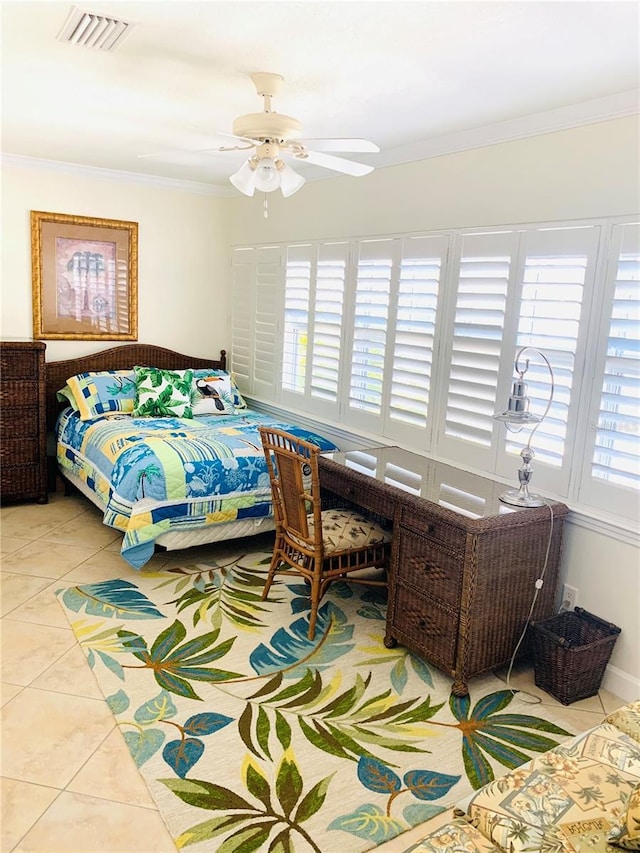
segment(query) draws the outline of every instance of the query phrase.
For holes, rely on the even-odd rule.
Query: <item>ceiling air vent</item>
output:
[[[81,45],[106,51],[113,51],[131,31],[134,25],[125,21],[81,10],[73,6],[66,22],[56,39],[66,43]]]

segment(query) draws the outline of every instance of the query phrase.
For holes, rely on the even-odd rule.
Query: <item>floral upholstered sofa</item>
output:
[[[640,701],[636,701],[607,716],[601,725],[579,735],[480,789],[451,813],[451,819],[423,838],[405,853],[419,853],[588,853],[618,853],[622,850],[640,850]]]

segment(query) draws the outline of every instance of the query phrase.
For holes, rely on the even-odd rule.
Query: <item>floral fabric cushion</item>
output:
[[[609,842],[625,850],[640,851],[640,785],[637,785],[632,791],[628,800],[626,809],[622,815],[620,821],[610,832],[608,838]]]
[[[133,416],[142,416],[159,417],[170,416],[182,418],[192,418],[191,395],[194,371],[188,370],[178,372],[149,367],[134,367],[136,395],[134,408],[132,412]]]
[[[322,529],[325,553],[330,554],[338,551],[365,547],[369,545],[391,541],[391,534],[372,520],[357,512],[346,509],[330,509],[322,511]],[[310,535],[313,535],[314,527],[313,517],[308,517]]]
[[[608,832],[617,824],[634,787],[640,782],[640,750],[636,741],[610,724],[603,724],[532,760],[526,768],[520,768],[483,787],[471,800],[467,808],[467,815],[479,831],[502,849],[518,853],[529,851],[566,851],[587,850],[581,845],[588,839],[588,849],[597,853],[608,849]]]
[[[408,849],[405,853],[452,853],[460,851],[467,853],[503,853],[499,849],[470,824],[462,819],[455,819],[435,830],[416,844]]]
[[[640,700],[636,700],[608,715],[604,720],[605,723],[611,723],[640,743]]]
[[[108,370],[82,373],[68,378],[66,386],[57,394],[65,394],[67,388],[70,393],[81,420],[86,421],[111,413],[129,413],[133,411],[136,393],[135,376],[133,370]]]

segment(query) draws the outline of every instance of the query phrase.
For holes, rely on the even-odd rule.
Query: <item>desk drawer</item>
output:
[[[402,507],[400,520],[403,526],[409,528],[416,533],[445,545],[452,549],[464,549],[466,542],[466,534],[464,530],[434,517],[428,510],[422,510],[414,505]]]
[[[419,593],[425,593],[447,605],[457,609],[460,605],[464,555],[447,548],[400,525],[396,530],[398,541],[394,570],[399,581],[414,586]]]
[[[390,633],[418,654],[433,659],[440,665],[452,670],[455,665],[458,635],[458,616],[449,608],[425,595],[420,595],[414,590],[401,584],[396,584],[391,629]]]

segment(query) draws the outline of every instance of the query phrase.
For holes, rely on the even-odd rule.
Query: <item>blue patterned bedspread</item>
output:
[[[104,508],[104,523],[124,532],[121,554],[134,568],[140,568],[153,556],[155,540],[165,532],[190,530],[242,519],[259,519],[272,514],[270,485],[258,429],[261,424],[269,424],[316,443],[324,450],[336,449],[330,441],[310,431],[250,410],[239,415],[198,417],[191,419],[165,418],[134,418],[128,415],[110,416],[83,423],[69,408],[59,416],[57,455],[59,465],[83,481],[97,495]]]

